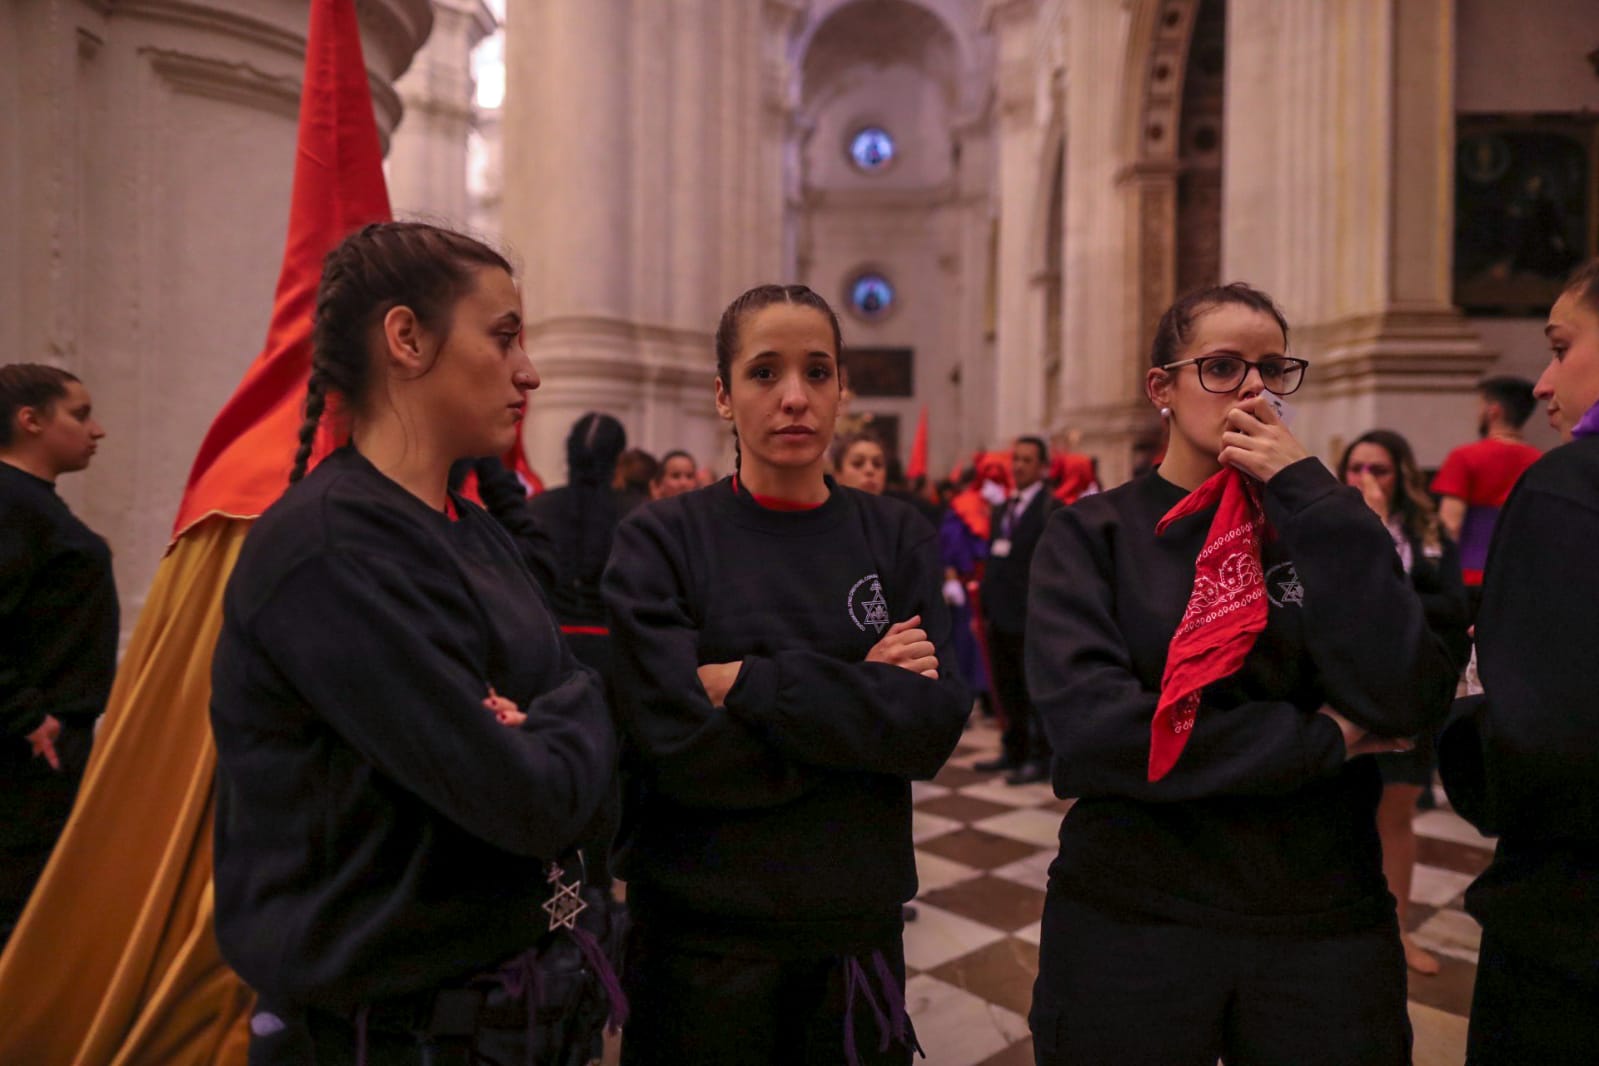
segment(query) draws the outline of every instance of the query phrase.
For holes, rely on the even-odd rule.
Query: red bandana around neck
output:
[[[1267,624],[1268,613],[1261,559],[1262,534],[1266,524],[1258,483],[1234,468],[1224,468],[1180,501],[1157,524],[1156,535],[1163,534],[1170,524],[1220,501],[1196,564],[1193,586],[1185,614],[1169,646],[1159,702],[1152,722],[1148,781],[1160,781],[1174,766],[1192,733],[1203,687],[1237,672]]]

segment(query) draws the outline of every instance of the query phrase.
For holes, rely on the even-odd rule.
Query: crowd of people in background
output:
[[[1284,424],[1283,403],[1314,369],[1291,353],[1289,321],[1267,294],[1238,283],[1186,294],[1158,322],[1144,387],[1166,430],[1153,470],[1111,486],[1070,436],[1024,433],[966,459],[944,480],[906,479],[891,441],[837,429],[848,367],[839,321],[824,299],[802,286],[759,285],[731,304],[716,327],[714,406],[735,435],[735,469],[720,477],[681,448],[653,457],[607,412],[587,412],[567,431],[565,485],[531,496],[501,462],[539,380],[521,345],[521,302],[507,261],[477,241],[420,222],[367,226],[327,259],[305,419],[288,492],[257,522],[232,574],[212,677],[217,752],[216,931],[224,956],[257,994],[250,1062],[411,1061],[578,1062],[597,1052],[601,1025],[626,1023],[623,1063],[907,1063],[920,1045],[905,1009],[902,931],[916,890],[909,783],[938,773],[972,712],[999,723],[1001,753],[975,769],[1071,798],[1047,892],[1031,1024],[1038,1063],[1408,1063],[1407,978],[1439,967],[1404,931],[1417,845],[1410,822],[1441,777],[1457,810],[1501,843],[1466,902],[1485,929],[1470,1036],[1472,1064],[1585,1061],[1599,1034],[1599,712],[1586,659],[1595,645],[1599,510],[1599,261],[1575,275],[1549,316],[1550,366],[1537,383],[1499,376],[1481,382],[1477,440],[1451,452],[1429,484],[1402,432],[1365,428],[1327,467]],[[118,615],[108,549],[55,495],[56,478],[87,466],[102,435],[84,385],[67,372],[25,364],[0,368],[0,724],[5,728],[0,935],[11,929],[66,817],[113,674]],[[330,396],[338,396],[346,443],[314,466],[308,460]],[[1568,444],[1543,457],[1521,434],[1540,401]]]

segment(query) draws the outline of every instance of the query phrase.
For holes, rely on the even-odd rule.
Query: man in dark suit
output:
[[[1005,718],[1002,753],[997,759],[976,764],[979,771],[1009,771],[1005,780],[1011,784],[1025,784],[1049,780],[1050,746],[1028,696],[1023,659],[1029,573],[1035,549],[1050,515],[1059,506],[1043,478],[1049,467],[1048,445],[1036,436],[1017,438],[1012,449],[1013,496],[993,509],[989,550],[980,593],[995,695]]]

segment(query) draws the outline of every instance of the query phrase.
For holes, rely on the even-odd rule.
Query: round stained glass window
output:
[[[875,273],[866,273],[857,277],[850,287],[850,304],[857,314],[864,318],[871,319],[882,317],[891,309],[895,298],[895,291],[891,283],[882,275]]]
[[[883,169],[893,160],[896,150],[894,140],[886,130],[878,127],[869,127],[859,131],[852,139],[850,145],[850,155],[855,165],[862,171],[871,172]]]

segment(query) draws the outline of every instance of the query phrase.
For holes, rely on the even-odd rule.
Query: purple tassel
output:
[[[892,1028],[890,1020],[878,1003],[864,969],[855,957],[848,957],[846,961],[846,994],[848,998],[848,1006],[852,1006],[855,991],[863,992],[865,1000],[877,1019],[880,1036],[878,1051],[887,1052],[891,1038]],[[848,1031],[853,1035],[853,1026]]]
[[[881,951],[873,951],[873,962],[883,988],[885,998],[894,1017],[894,1033],[895,1039],[915,1052],[925,1059],[927,1054],[920,1044],[908,1012],[902,988],[889,967]]]
[[[892,1030],[893,1038],[902,1045],[906,1043],[906,1030],[908,1019],[903,993],[885,958],[880,950],[873,950],[872,960],[880,983],[882,987],[887,1008],[892,1021]]]
[[[588,962],[600,980],[608,999],[610,1007],[607,1019],[607,1030],[613,1036],[619,1034],[626,1023],[630,1013],[629,1003],[616,973],[598,942],[591,933],[575,925],[570,932]]]
[[[845,963],[845,984],[844,1049],[847,1066],[860,1066],[854,1031],[854,1012],[855,994],[858,980],[859,966],[853,958],[846,958]]]

